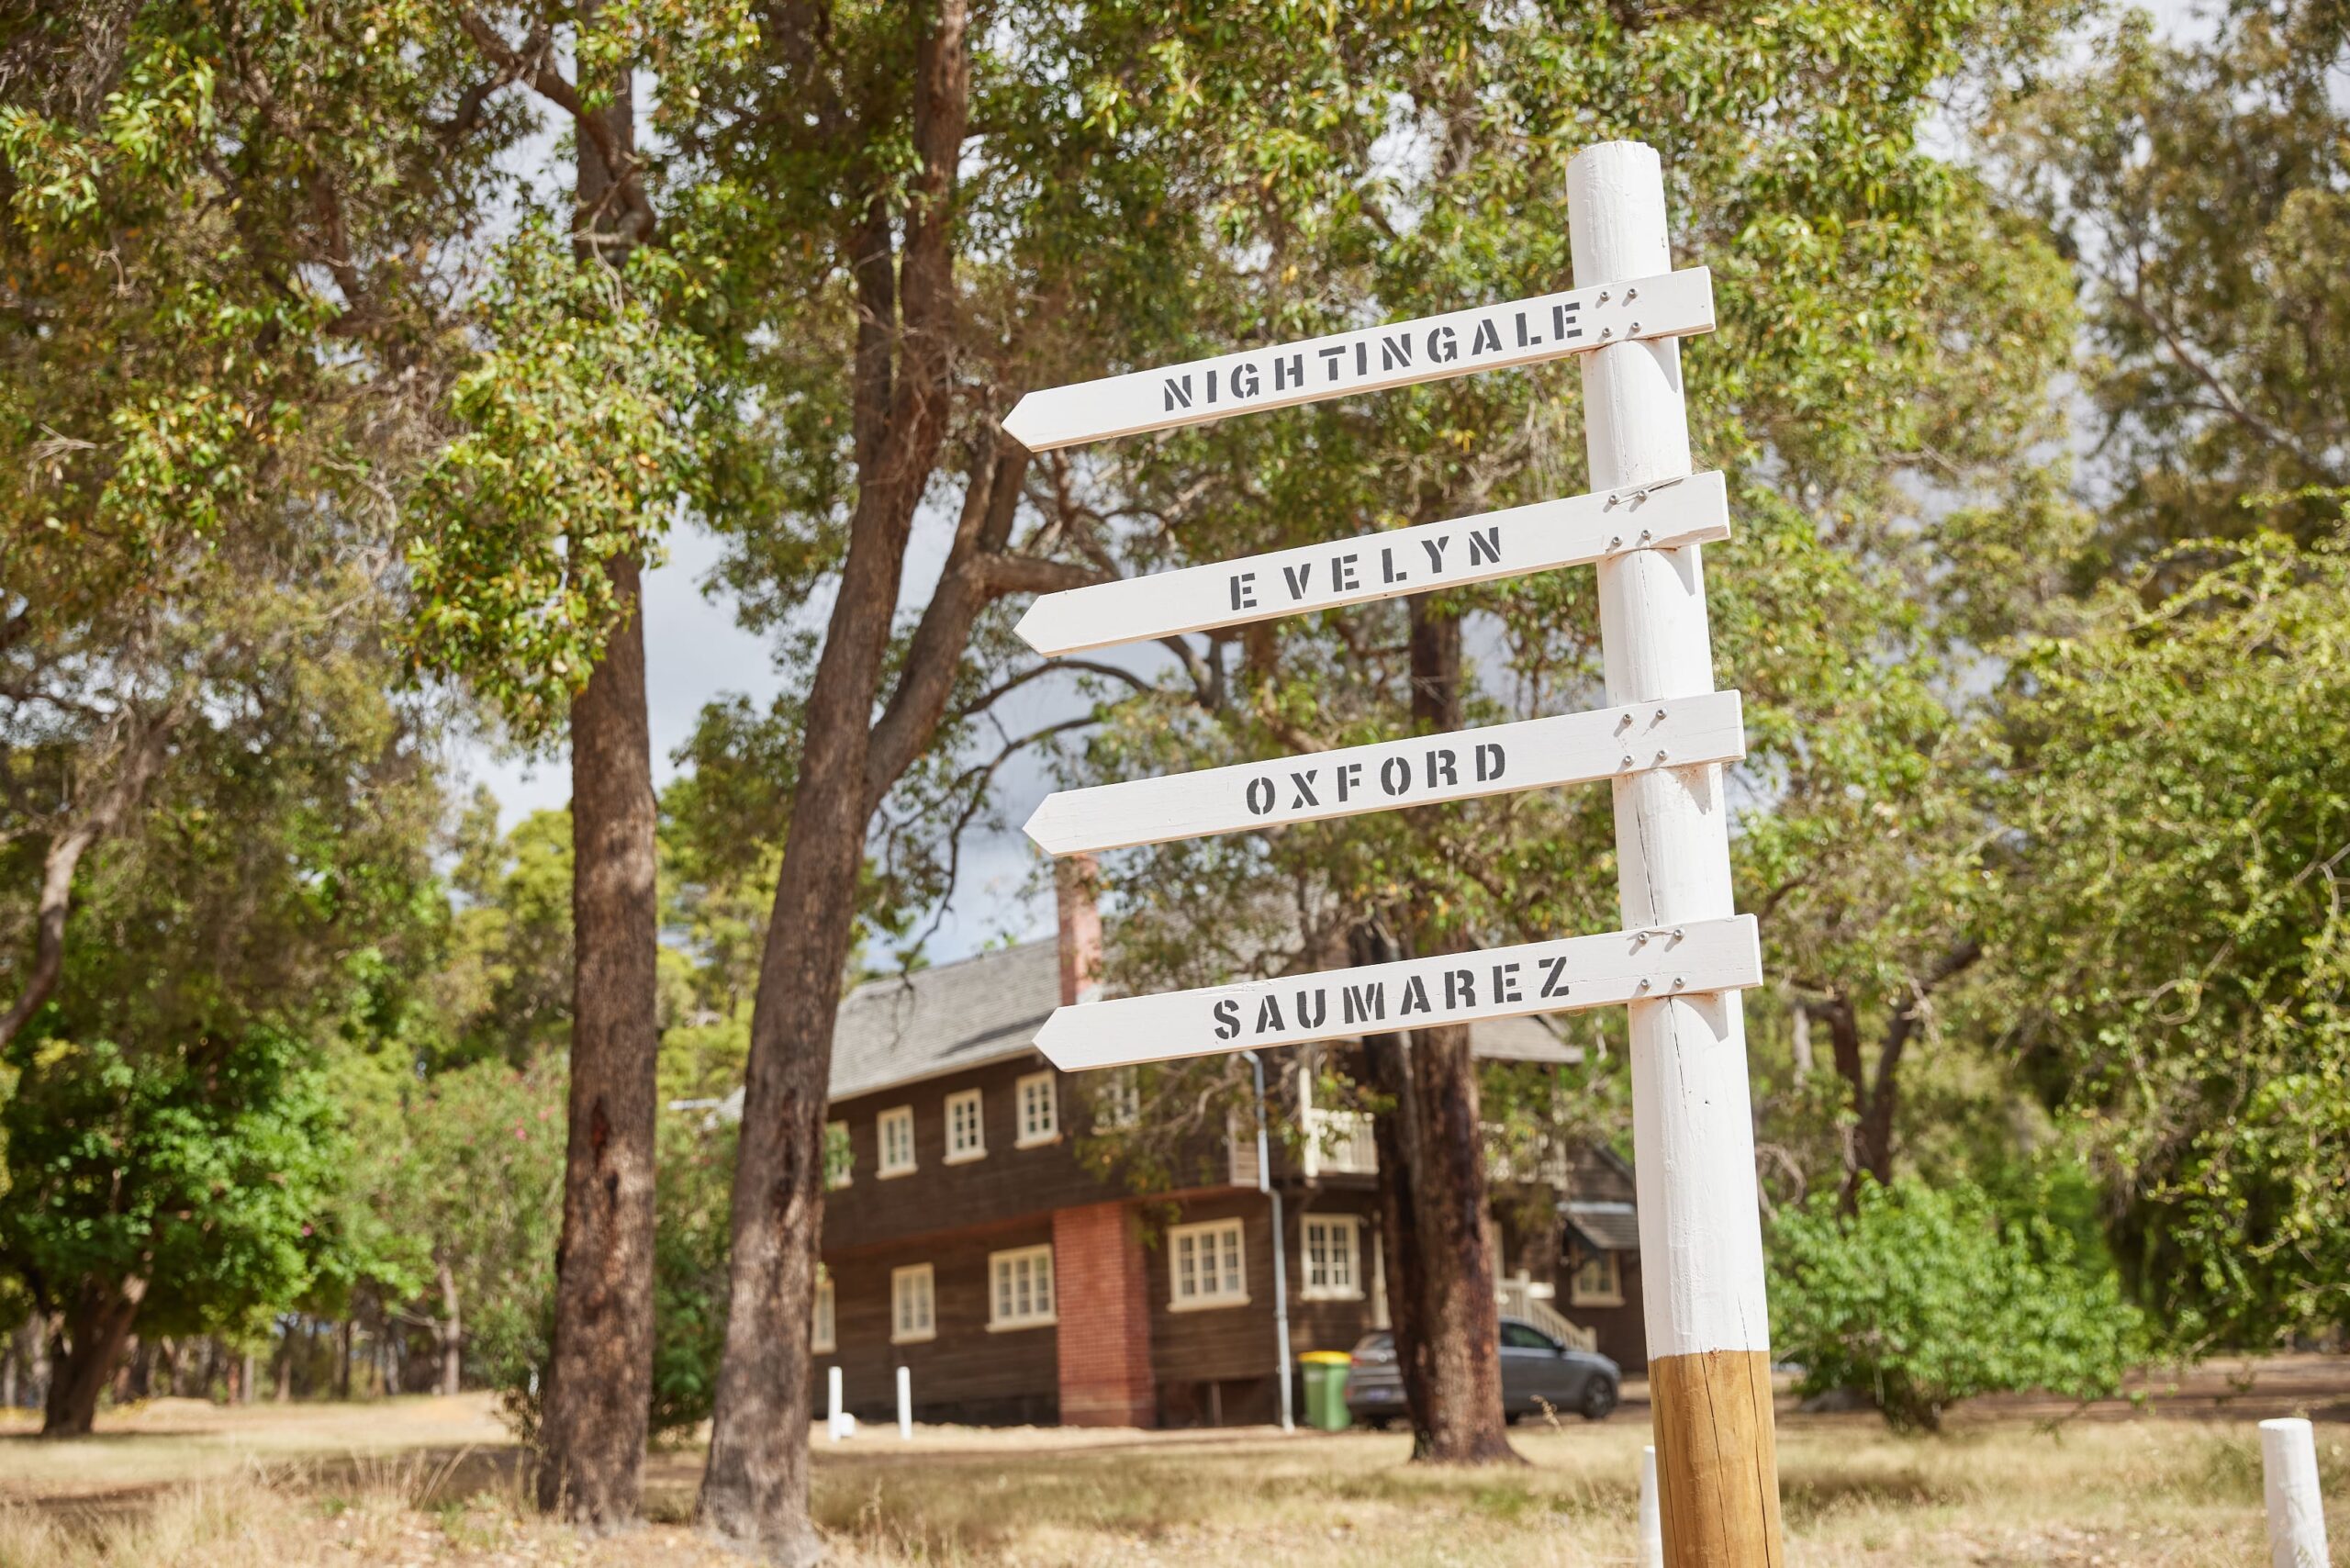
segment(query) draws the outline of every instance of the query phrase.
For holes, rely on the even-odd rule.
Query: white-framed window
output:
[[[935,1337],[934,1280],[933,1265],[925,1263],[891,1270],[892,1331],[890,1343],[901,1344],[931,1340]]]
[[[983,1122],[983,1103],[981,1091],[975,1089],[947,1095],[945,1102],[946,1127],[946,1163],[957,1163],[980,1159],[986,1154]]]
[[[854,1170],[854,1152],[848,1123],[836,1121],[827,1124],[825,1135],[825,1182],[827,1188],[836,1190],[852,1184]]]
[[[1306,1299],[1360,1300],[1363,1294],[1360,1258],[1360,1221],[1358,1216],[1342,1215],[1307,1215],[1303,1221],[1304,1264],[1304,1295]]]
[[[1129,1066],[1111,1070],[1099,1075],[1095,1086],[1094,1110],[1097,1128],[1103,1130],[1121,1130],[1133,1127],[1139,1123],[1141,1112],[1141,1092],[1137,1069]]]
[[[1018,1147],[1027,1148],[1053,1142],[1058,1138],[1057,1075],[1050,1070],[1022,1077],[1017,1081]]]
[[[1570,1287],[1571,1305],[1593,1306],[1623,1305],[1623,1297],[1617,1254],[1612,1251],[1597,1250],[1585,1253],[1572,1275]]]
[[[1048,1244],[993,1253],[990,1256],[990,1313],[988,1327],[992,1331],[1053,1325],[1056,1321],[1052,1247]]]
[[[901,1106],[881,1112],[877,1118],[877,1139],[878,1147],[877,1175],[885,1178],[909,1173],[916,1169],[913,1112],[912,1106]]]
[[[1169,1310],[1188,1310],[1241,1305],[1248,1303],[1242,1220],[1236,1218],[1170,1227],[1169,1234],[1171,1290]]]
[[[828,1273],[821,1272],[816,1287],[812,1316],[811,1351],[816,1354],[827,1354],[836,1350],[836,1295],[834,1282]]]

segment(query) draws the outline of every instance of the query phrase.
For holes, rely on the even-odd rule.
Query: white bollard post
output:
[[[835,1443],[842,1439],[844,1423],[844,1377],[842,1369],[836,1365],[828,1369],[828,1439]]]
[[[910,1368],[901,1364],[896,1370],[898,1426],[901,1440],[911,1440],[912,1434],[912,1413]]]
[[[1632,1002],[1628,1014],[1639,1225],[1662,1524],[1675,1568],[1776,1568],[1782,1562],[1763,1265],[1741,994],[1733,991]],[[1628,340],[1600,346],[1582,361],[1590,487],[1620,498],[1622,553],[1596,567],[1606,689],[1611,705],[1684,698],[1712,690],[1714,678],[1700,548],[1639,549],[1639,487],[1677,481],[1693,468],[1677,341]],[[1671,944],[1680,924],[1734,913],[1722,767],[1639,767],[1613,784],[1623,925]],[[1662,162],[1648,145],[1616,140],[1584,149],[1567,168],[1573,274],[1577,287],[1610,286],[1604,319],[1637,318],[1642,306],[1628,284],[1672,269]]]
[[[2311,1423],[2304,1418],[2275,1418],[2259,1422],[2264,1468],[2266,1505],[2272,1568],[2327,1568],[2329,1558]]]
[[[1644,1448],[1641,1461],[1639,1507],[1639,1557],[1640,1568],[1664,1568],[1662,1532],[1657,1489],[1656,1451],[1651,1444]]]

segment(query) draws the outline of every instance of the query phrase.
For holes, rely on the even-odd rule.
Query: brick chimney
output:
[[[1102,930],[1098,902],[1099,868],[1093,856],[1081,854],[1058,859],[1055,866],[1060,974],[1060,1002],[1064,1005],[1100,1000],[1102,962]]]

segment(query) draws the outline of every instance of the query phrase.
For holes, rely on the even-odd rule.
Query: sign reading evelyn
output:
[[[1729,537],[1725,482],[1720,473],[1709,471],[1635,488],[1546,501],[1483,514],[1046,594],[1035,600],[1015,629],[1039,653],[1053,655],[1379,600],[1434,588],[1488,581],[1601,560],[1630,548],[1670,548]]]
[[[1075,1071],[1524,1014],[1586,1009],[1671,996],[1747,989],[1762,983],[1758,927],[1750,914],[1661,930],[1617,932],[1265,980],[1060,1007],[1035,1037],[1037,1047],[1062,1071]]]
[[[1463,310],[1025,394],[1002,422],[1005,431],[1032,452],[1046,452],[1113,436],[1192,425],[1225,417],[1564,357],[1616,342],[1683,336],[1709,331],[1715,324],[1709,270],[1700,266],[1607,286],[1563,291],[1507,304]]]
[[[1745,756],[1740,698],[1737,692],[1713,692],[1688,698],[1559,716],[1053,793],[1025,823],[1028,835],[1050,854],[1061,856],[1589,781],[1635,770],[1735,760]]]

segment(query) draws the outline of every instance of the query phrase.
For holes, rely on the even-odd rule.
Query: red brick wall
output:
[[[1152,1359],[1150,1314],[1145,1258],[1132,1217],[1124,1203],[1109,1202],[1054,1211],[1053,1223],[1059,1416],[1064,1426],[1147,1427],[1157,1425],[1157,1400]]]

